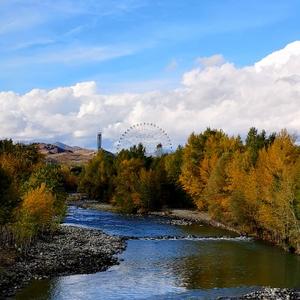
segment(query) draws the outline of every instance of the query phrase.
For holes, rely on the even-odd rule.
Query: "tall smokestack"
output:
[[[98,151],[102,149],[102,134],[100,131],[97,135],[97,147]]]

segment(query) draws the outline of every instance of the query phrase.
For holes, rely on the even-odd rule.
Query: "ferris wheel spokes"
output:
[[[139,123],[132,125],[123,132],[120,137],[116,145],[117,152],[123,149],[129,149],[135,145],[141,144],[143,145],[148,156],[153,155],[158,152],[165,153],[171,152],[173,149],[171,140],[166,131],[160,127],[153,123],[143,122],[144,123]]]

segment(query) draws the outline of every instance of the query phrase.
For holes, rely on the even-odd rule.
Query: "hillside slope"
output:
[[[72,147],[58,142],[54,144],[39,143],[37,146],[41,154],[45,155],[47,161],[53,163],[61,163],[71,165],[76,165],[83,164],[87,163],[90,159],[94,157],[97,152],[93,150],[76,147]]]

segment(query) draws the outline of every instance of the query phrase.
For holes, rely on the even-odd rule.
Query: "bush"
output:
[[[48,190],[45,183],[42,183],[41,186],[30,191],[26,194],[20,207],[16,212],[17,216],[17,221],[14,227],[16,239],[18,243],[23,244],[27,244],[31,242],[34,237],[43,232],[51,230],[55,222],[55,210],[54,206],[55,202],[55,196],[50,192]]]

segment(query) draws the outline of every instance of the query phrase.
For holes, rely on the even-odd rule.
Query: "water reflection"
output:
[[[216,288],[244,286],[261,286],[284,287],[300,287],[300,258],[294,255],[283,253],[281,250],[267,246],[263,244],[255,242],[234,243],[227,241],[204,243],[199,242],[190,244],[186,242],[184,248],[190,255],[183,256],[181,260],[174,262],[172,266],[175,272],[181,276],[181,284],[190,289],[201,288],[205,289]]]
[[[129,240],[127,249],[120,257],[124,259],[119,266],[114,266],[107,271],[94,274],[59,277],[53,280],[36,281],[17,295],[17,299],[82,299],[86,300],[93,299],[194,299],[209,299],[224,295],[237,295],[256,289],[260,286],[287,287],[300,287],[300,257],[285,253],[278,249],[259,242],[234,240],[228,241],[220,239],[196,241],[188,240]],[[173,226],[166,224],[162,224],[159,218],[139,218],[135,219],[114,214],[83,210],[71,210],[66,222],[90,227],[101,228],[110,233],[137,236],[179,235],[216,236],[233,235],[225,231],[205,226]]]

